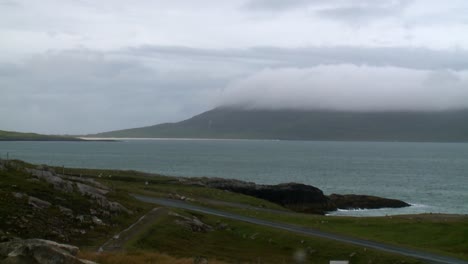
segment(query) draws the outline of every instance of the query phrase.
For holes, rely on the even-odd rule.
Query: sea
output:
[[[211,140],[189,139],[125,139],[112,142],[95,141],[83,142],[0,142],[0,158],[20,159],[32,163],[71,167],[135,170],[166,175],[189,177],[217,177],[237,179],[263,184],[274,184],[290,182],[304,183],[320,188],[326,194],[366,194],[398,199],[408,202],[413,206],[399,209],[351,210],[339,210],[329,215],[364,216],[373,216],[426,213],[468,214],[468,143],[349,142],[294,141],[272,140]]]

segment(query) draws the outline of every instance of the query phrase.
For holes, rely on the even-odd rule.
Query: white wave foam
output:
[[[409,203],[411,207],[421,208],[425,208],[430,207],[429,205],[421,204],[413,203]]]

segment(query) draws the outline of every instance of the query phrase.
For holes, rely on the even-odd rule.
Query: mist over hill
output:
[[[434,111],[399,111],[377,112],[362,112],[311,110],[250,110],[224,107],[220,107],[203,113],[186,120],[175,123],[166,123],[152,126],[107,132],[88,136],[103,137],[161,138],[202,138],[225,139],[269,139],[292,140],[326,140],[349,141],[412,141],[419,142],[423,141],[442,142],[468,142],[468,110]]]

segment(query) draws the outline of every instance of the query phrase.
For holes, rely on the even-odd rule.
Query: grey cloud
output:
[[[316,0],[311,1],[303,0],[284,1],[278,0],[249,0],[244,6],[245,9],[253,11],[284,12],[294,9],[302,8],[313,14],[321,17],[349,23],[358,23],[373,19],[380,19],[389,16],[399,15],[413,0],[373,1],[375,0],[359,0],[355,1],[339,0],[322,1]]]
[[[355,107],[360,106],[379,109],[376,104],[392,107],[388,102],[404,102],[409,99],[404,90],[414,91],[413,87],[419,88],[411,96],[424,98],[414,104],[421,108],[431,102],[436,106],[442,108],[468,102],[465,92],[468,85],[466,78],[468,55],[465,50],[437,51],[425,49],[395,48],[324,47],[292,49],[263,47],[245,49],[226,49],[218,50],[171,46],[143,46],[107,52],[88,50],[72,50],[39,54],[13,64],[0,64],[0,85],[2,92],[0,99],[0,117],[3,129],[49,133],[92,133],[180,120],[209,109],[219,103],[242,102],[247,105],[264,107],[271,106],[321,104],[325,107],[332,106]],[[378,88],[385,83],[384,91],[372,90],[373,86]],[[366,96],[370,97],[363,101],[356,95]],[[219,94],[226,87],[220,99]],[[424,87],[428,95],[422,92]]]
[[[433,50],[425,48],[399,47],[357,47],[347,46],[325,47],[291,48],[257,47],[246,49],[224,49],[220,50],[212,49],[203,49],[175,46],[143,46],[136,48],[127,49],[120,52],[138,56],[172,56],[199,59],[222,60],[241,61],[245,63],[255,64],[266,67],[308,67],[320,65],[347,64],[378,66],[392,66],[404,68],[419,69],[442,69],[461,70],[468,69],[468,51],[462,49],[440,50]]]
[[[315,1],[301,0],[290,0],[286,1],[282,0],[249,0],[243,7],[243,8],[248,10],[263,11],[284,11],[300,7],[307,6],[313,2]]]
[[[0,99],[0,120],[2,120],[2,129],[9,130],[31,131],[45,133],[72,133],[77,134],[98,132],[179,120],[190,116],[194,113],[203,111],[211,107],[212,91],[227,84],[227,80],[208,75],[203,76],[186,74],[182,72],[165,69],[159,65],[146,65],[140,61],[99,52],[74,50],[65,52],[55,52],[35,56],[13,66],[7,65],[0,65],[0,85],[2,92]],[[168,64],[167,60],[160,64]]]
[[[468,13],[468,2],[465,2],[456,7],[450,8],[446,10],[434,10],[430,12],[411,16],[405,19],[405,26],[410,27],[415,27],[419,26],[428,27],[440,26],[449,27],[455,25],[468,25],[468,16],[465,15]]]
[[[234,106],[252,109],[320,109],[331,110],[360,111],[443,110],[468,108],[468,71],[459,72],[449,71],[433,71],[406,69],[391,67],[375,67],[348,65],[332,65],[298,69],[298,68],[266,69],[248,77],[234,82],[227,86],[218,102],[219,106]]]
[[[12,63],[0,63],[0,77],[13,76],[17,76],[21,74],[21,68],[19,68],[16,64]]]
[[[322,17],[337,20],[341,20],[348,23],[360,23],[369,20],[375,19],[379,19],[391,16],[395,16],[402,13],[402,12],[408,5],[411,2],[407,0],[400,0],[396,1],[373,1],[371,2],[365,1],[362,3],[355,4],[354,2],[339,6],[320,9],[316,11],[316,14]]]
[[[21,5],[16,1],[12,0],[0,0],[0,6],[4,6],[17,7]]]
[[[141,1],[137,4],[125,0],[111,1],[73,0],[55,1],[0,0],[1,14],[0,30],[2,35],[0,61],[0,117],[2,129],[55,133],[89,133],[179,120],[211,108],[220,90],[227,86],[226,91],[249,89],[252,93],[245,91],[248,100],[266,96],[287,100],[304,95],[303,105],[309,102],[323,102],[336,107],[340,97],[332,97],[330,93],[353,93],[353,89],[363,96],[366,88],[371,96],[383,98],[370,88],[384,83],[392,101],[405,101],[404,88],[413,91],[408,82],[419,89],[428,88],[413,94],[426,104],[437,97],[445,99],[447,105],[453,106],[457,100],[468,100],[464,95],[468,65],[468,40],[466,36],[466,4],[462,1],[391,0],[387,1],[365,0],[246,0],[224,1],[205,0],[199,1]],[[308,89],[313,83],[322,85],[314,98]],[[348,27],[362,22],[370,22],[368,27]],[[349,95],[349,99],[359,105],[359,98]],[[395,87],[397,96],[390,93],[391,84]],[[441,101],[433,101],[440,107],[445,107]],[[232,98],[238,98],[241,93],[235,92]],[[349,79],[350,90],[344,89]],[[382,98],[373,103],[386,103]],[[262,88],[271,84],[272,90]],[[161,42],[169,46],[158,46]],[[288,97],[289,92],[297,95]],[[372,106],[370,98],[367,107]]]

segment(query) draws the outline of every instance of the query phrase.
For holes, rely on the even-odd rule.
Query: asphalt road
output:
[[[308,228],[290,224],[269,221],[240,215],[228,212],[190,204],[183,201],[168,199],[148,197],[134,194],[133,196],[139,200],[145,202],[152,203],[168,207],[179,208],[222,217],[226,218],[270,227],[285,230],[296,233],[333,240],[341,242],[392,253],[416,258],[424,261],[428,263],[453,264],[468,264],[468,261],[458,259],[434,254],[396,246],[365,240],[320,231],[312,228]]]

